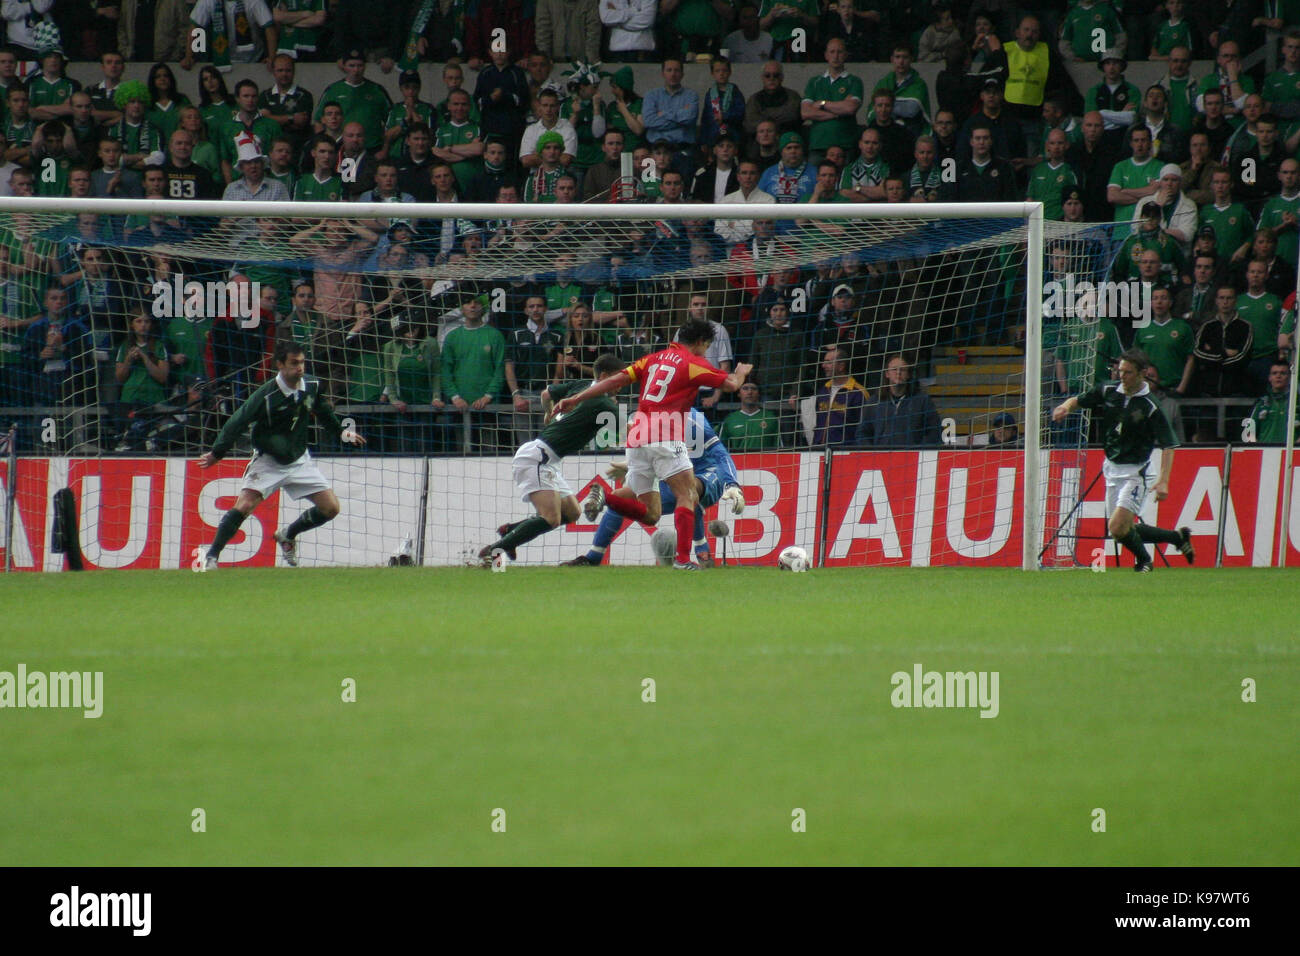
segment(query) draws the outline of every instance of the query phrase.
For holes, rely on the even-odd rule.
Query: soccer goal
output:
[[[511,481],[511,455],[544,426],[543,390],[552,382],[590,379],[595,358],[608,351],[629,362],[668,343],[687,316],[708,318],[718,333],[707,357],[717,365],[750,362],[757,390],[701,396],[701,410],[733,455],[747,503],[742,515],[708,513],[729,524],[724,537],[708,536],[716,559],[773,566],[784,547],[804,546],[816,566],[983,564],[1031,568],[1085,564],[1101,525],[1095,521],[1086,420],[1052,424],[1049,412],[1062,395],[1091,384],[1100,363],[1098,298],[1084,291],[1107,279],[1115,248],[1110,226],[1045,222],[1039,204],[547,205],[257,203],[8,199],[0,213],[0,359],[5,365],[0,417],[17,425],[18,474],[5,473],[5,493],[16,503],[5,560],[16,568],[60,568],[62,557],[48,551],[49,496],[66,485],[78,498],[83,549],[90,567],[188,567],[237,493],[251,450],[248,433],[210,470],[195,465],[242,402],[276,371],[275,344],[294,342],[340,416],[368,441],[358,449],[319,428],[310,449],[343,504],[338,518],[301,539],[305,565],[452,564],[494,538],[496,526],[528,514]],[[306,507],[279,491],[243,526],[221,563],[267,566],[282,561],[271,536]],[[564,459],[563,474],[581,500],[618,457],[635,394],[618,395],[622,412],[584,454]],[[555,564],[588,550],[595,527],[582,517],[521,550],[520,563]],[[603,553],[610,563],[652,564],[651,529],[629,527]]]

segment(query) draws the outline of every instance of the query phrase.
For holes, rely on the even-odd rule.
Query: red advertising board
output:
[[[735,455],[747,505],[743,516],[722,515],[730,523],[729,560],[770,566],[784,547],[798,543],[828,566],[1019,566],[1022,559],[1023,454],[1019,451],[973,449],[836,453],[827,490],[823,492],[824,456],[809,451]],[[12,487],[5,463],[0,461],[0,492],[15,499],[13,563],[16,570],[62,569],[61,557],[49,554],[51,495],[66,485],[77,494],[83,550],[89,568],[184,568],[210,543],[222,515],[235,503],[245,460],[226,460],[205,471],[185,459],[27,459],[20,460],[19,478]],[[1211,564],[1221,543],[1224,566],[1272,566],[1276,559],[1283,488],[1282,449],[1253,447],[1233,452],[1230,491],[1224,498],[1225,453],[1220,449],[1177,449],[1168,498],[1158,504],[1152,495],[1142,519],[1165,527],[1191,527],[1202,565]],[[1042,506],[1047,537],[1060,527],[1066,533],[1048,549],[1046,564],[1114,562],[1106,531],[1105,482],[1093,480],[1103,464],[1101,451],[1050,453]],[[282,517],[279,493],[257,508],[222,554],[223,565],[273,566],[277,558],[273,534]],[[376,501],[399,501],[414,515],[416,504],[383,484],[402,470],[375,463],[335,463],[340,481],[375,491]],[[381,515],[366,516],[367,501],[350,500],[343,507],[360,516],[354,538],[332,550],[327,563],[376,562],[375,554],[363,559],[358,540],[373,537]],[[1300,504],[1293,495],[1287,550],[1288,565],[1300,565]],[[510,488],[510,462],[481,462],[479,481]],[[464,543],[451,542],[427,553],[449,555]],[[456,489],[444,488],[448,506],[456,507]],[[1173,568],[1185,565],[1165,547]],[[1077,494],[1086,491],[1082,503],[1070,513]],[[406,533],[404,523],[387,536]]]

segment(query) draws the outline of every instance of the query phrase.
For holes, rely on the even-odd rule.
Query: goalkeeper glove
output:
[[[727,488],[721,497],[722,502],[730,503],[732,515],[741,515],[744,511],[746,503],[742,491],[738,486],[732,485]]]

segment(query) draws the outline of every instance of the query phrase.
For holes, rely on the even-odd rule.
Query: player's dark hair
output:
[[[1121,354],[1118,361],[1122,362],[1126,361],[1132,364],[1139,373],[1144,372],[1150,363],[1146,353],[1140,349],[1133,348],[1125,351]]]
[[[593,367],[597,379],[605,374],[621,371],[625,364],[614,353],[602,353],[597,358]]]
[[[282,364],[286,362],[289,356],[296,354],[306,354],[302,346],[292,341],[282,341],[276,344],[274,355],[274,359],[277,364]]]
[[[712,342],[715,338],[715,333],[711,325],[707,320],[699,319],[689,319],[681,325],[678,335],[678,340],[685,345],[690,345],[702,342]]]

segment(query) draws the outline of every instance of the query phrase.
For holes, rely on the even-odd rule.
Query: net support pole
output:
[[[4,569],[5,573],[10,573],[13,567],[12,556],[12,547],[14,524],[17,472],[17,424],[13,423],[8,433],[8,464],[4,510],[4,548],[5,552]]]
[[[1290,529],[1290,510],[1293,505],[1292,494],[1293,457],[1295,445],[1297,386],[1297,357],[1300,353],[1300,348],[1293,346],[1291,352],[1286,435],[1282,464],[1282,480],[1283,484],[1281,517],[1278,538],[1277,567],[1286,567],[1288,554],[1288,541]],[[1296,308],[1300,311],[1300,294],[1298,294]],[[1296,332],[1297,342],[1300,345],[1300,332]],[[1300,275],[1296,281],[1300,288]]]
[[[1037,552],[1043,534],[1040,490],[1042,410],[1042,314],[1043,302],[1044,208],[1041,203],[1032,203],[1028,211],[1027,247],[1025,260],[1026,278],[1025,393],[1024,434],[1023,543],[1022,570],[1034,570],[1039,567]]]

